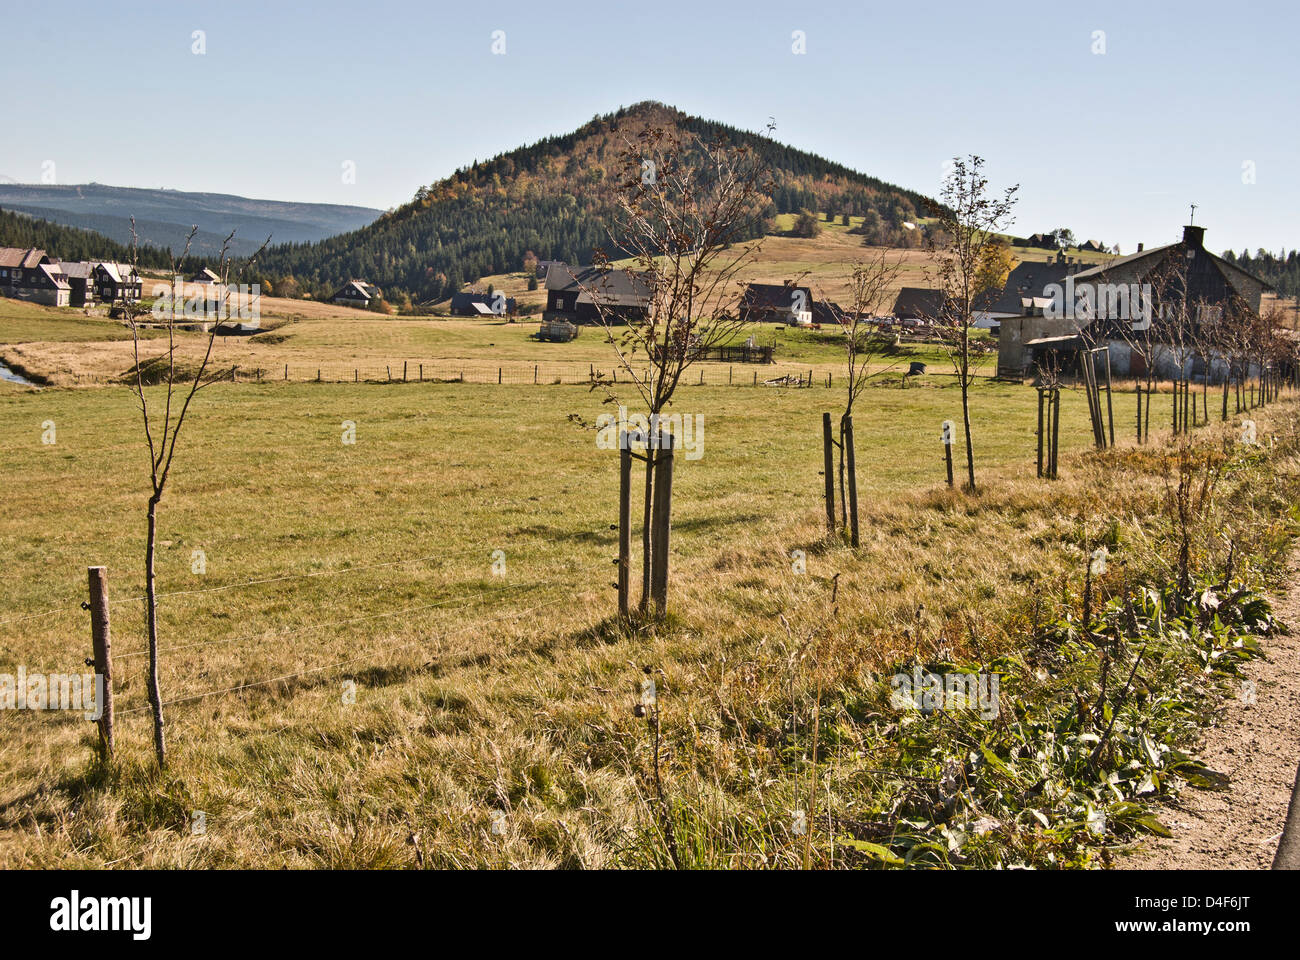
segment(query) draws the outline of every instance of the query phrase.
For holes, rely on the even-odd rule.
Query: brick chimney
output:
[[[1137,245],[1137,252],[1142,253],[1144,250],[1144,243],[1140,242]]]
[[[1205,228],[1191,225],[1184,226],[1183,242],[1190,250],[1203,249]]]

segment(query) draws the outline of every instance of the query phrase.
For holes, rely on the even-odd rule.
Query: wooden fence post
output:
[[[674,436],[670,433],[659,433],[660,446],[655,459],[652,519],[652,597],[658,618],[666,614],[670,530],[671,526],[671,500],[674,454]]]
[[[107,759],[112,760],[114,752],[114,719],[112,685],[111,639],[106,574],[106,566],[88,567],[89,595],[88,609],[91,615],[93,655],[95,673],[103,680],[102,699],[95,704],[101,714],[98,723],[101,743]]]
[[[1112,389],[1112,371],[1109,347],[1107,347],[1105,357],[1107,421],[1108,425],[1109,445],[1114,448],[1115,442]]]
[[[1037,441],[1036,476],[1041,479],[1044,474],[1044,448],[1045,444],[1044,427],[1044,414],[1045,388],[1040,385],[1037,389],[1038,398],[1037,415],[1037,429],[1036,433]]]
[[[284,369],[284,380],[288,382],[288,376],[289,368],[286,362]]]
[[[848,475],[848,483],[850,522],[850,544],[856,549],[859,545],[859,528],[858,505],[856,482],[855,455],[852,416],[844,417],[844,431],[843,442],[845,446],[845,452]]]
[[[629,615],[631,530],[630,526],[632,454],[626,429],[620,431],[620,460],[618,573],[618,605],[620,618],[626,619]]]
[[[833,436],[831,414],[824,411],[823,416],[824,473],[825,479],[825,504],[829,533],[835,534],[834,495]]]
[[[952,445],[954,441],[954,426],[951,421],[944,421],[941,430],[941,440],[944,450],[947,484],[950,488],[954,486],[954,471],[952,449]]]
[[[534,382],[535,386],[538,383],[539,367],[538,365],[535,365],[534,376]]]
[[[1048,459],[1050,465],[1048,476],[1053,480],[1057,480],[1057,451],[1061,449],[1061,388],[1057,385],[1048,399],[1048,418],[1052,423],[1052,443],[1049,448]]]

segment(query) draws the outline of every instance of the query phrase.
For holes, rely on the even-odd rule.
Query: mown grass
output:
[[[197,401],[161,514],[162,682],[173,758],[165,776],[151,774],[140,603],[146,464],[135,401],[125,389],[0,391],[5,523],[0,535],[0,670],[74,671],[90,650],[83,599],[86,565],[110,567],[120,754],[112,769],[92,762],[91,726],[69,715],[7,714],[0,758],[0,864],[15,865],[216,866],[604,866],[645,863],[656,855],[645,722],[631,715],[648,667],[658,682],[665,740],[661,761],[681,817],[707,820],[708,831],[691,833],[701,863],[746,866],[797,864],[800,846],[783,826],[805,787],[807,741],[780,736],[784,715],[804,729],[811,690],[793,636],[825,622],[835,591],[837,641],[821,659],[828,714],[822,757],[839,770],[826,781],[840,805],[866,800],[864,735],[876,723],[852,705],[871,699],[869,673],[933,641],[966,658],[1017,643],[1006,614],[1078,572],[1082,522],[1118,524],[1116,567],[1149,560],[1163,484],[1156,452],[1087,456],[1084,397],[1067,391],[1062,428],[1063,480],[1048,484],[1033,478],[1034,391],[982,381],[975,391],[975,434],[982,492],[973,498],[944,488],[938,424],[960,416],[951,377],[915,389],[873,388],[856,416],[865,542],[856,554],[822,535],[820,411],[838,409],[840,391],[696,387],[681,392],[677,412],[704,414],[704,457],[679,463],[675,484],[671,628],[632,636],[612,626],[616,459],[569,416],[592,422],[606,406],[586,388],[447,385],[218,384]],[[206,813],[207,835],[191,834],[192,811]],[[343,444],[344,420],[356,423],[356,445]],[[55,422],[57,443],[41,444],[45,421]],[[491,570],[496,550],[504,551],[505,576]],[[806,554],[807,573],[795,573],[796,550]],[[201,549],[207,572],[192,572]]]

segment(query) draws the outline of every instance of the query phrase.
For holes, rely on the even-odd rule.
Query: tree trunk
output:
[[[848,524],[845,452],[844,442],[845,436],[843,415],[840,422],[839,435],[838,467],[839,483],[840,513],[841,529],[847,529]]]
[[[646,467],[642,534],[643,566],[640,610],[643,615],[648,613],[651,599],[651,527],[655,449],[647,442],[646,452]]]
[[[153,715],[156,759],[160,770],[165,767],[166,757],[163,716],[159,680],[155,561],[157,522],[157,510],[160,494],[156,493],[148,500],[148,514],[146,556],[146,601],[149,666],[148,695]]]

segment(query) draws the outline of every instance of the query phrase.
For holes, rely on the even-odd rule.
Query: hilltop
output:
[[[897,227],[924,214],[928,198],[762,135],[685,114],[664,104],[645,102],[598,117],[569,134],[552,137],[469,166],[436,183],[420,188],[408,203],[359,230],[312,244],[285,245],[268,251],[261,268],[274,277],[292,276],[302,288],[319,296],[349,277],[365,278],[385,289],[387,296],[406,295],[419,303],[440,299],[480,278],[517,270],[529,250],[541,258],[586,262],[594,247],[609,247],[607,228],[614,208],[618,157],[626,142],[647,126],[750,146],[768,167],[774,184],[766,213],[773,230],[780,215],[807,209],[870,219],[873,223]]]

